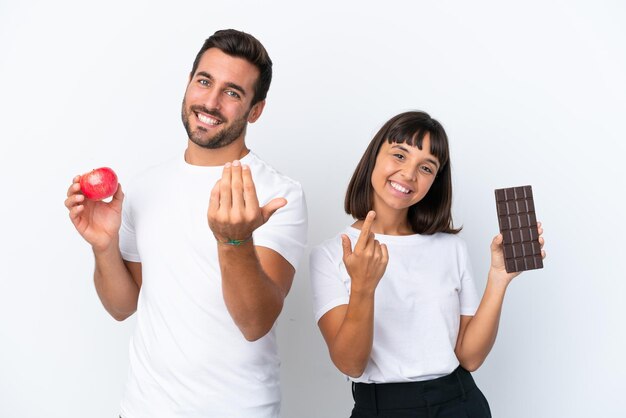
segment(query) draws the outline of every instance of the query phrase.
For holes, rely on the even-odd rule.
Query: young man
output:
[[[146,171],[136,179],[125,198],[120,186],[110,203],[89,201],[80,193],[79,176],[74,178],[65,203],[74,226],[93,249],[95,257],[95,286],[104,307],[116,320],[124,320],[137,310],[137,327],[130,346],[130,373],[121,406],[122,418],[187,417],[278,417],[280,404],[279,367],[274,326],[292,282],[296,267],[305,247],[307,222],[304,195],[299,184],[277,172],[247,148],[245,142],[246,126],[261,117],[272,74],[272,62],[261,43],[250,35],[234,30],[221,30],[207,39],[194,62],[182,106],[182,119],[189,138],[185,154]]]

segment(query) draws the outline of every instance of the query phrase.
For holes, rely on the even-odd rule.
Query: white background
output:
[[[0,417],[116,417],[128,365],[127,349],[135,318],[119,323],[105,314],[90,279],[93,266],[90,250],[71,226],[63,202],[71,177],[99,166],[113,166],[124,184],[141,170],[183,151],[187,140],[180,120],[180,104],[193,59],[204,39],[218,29],[232,27],[254,34],[266,46],[276,66],[264,116],[247,132],[250,148],[281,171],[303,183],[309,203],[311,246],[336,233],[351,220],[342,211],[343,193],[357,161],[374,133],[391,116],[410,109],[423,109],[442,122],[450,136],[455,190],[454,218],[469,246],[480,292],[484,287],[491,238],[497,233],[493,188],[533,184],[538,216],[544,223],[548,257],[543,270],[524,273],[508,289],[496,348],[475,376],[491,404],[494,418],[619,417],[626,383],[624,305],[625,284],[624,167],[626,128],[626,7],[622,1],[568,1],[308,2],[172,2],[171,7],[152,2],[90,2],[0,0],[0,236]],[[332,365],[312,315],[307,259],[303,261],[279,322],[284,418],[346,417],[351,407],[350,387]]]

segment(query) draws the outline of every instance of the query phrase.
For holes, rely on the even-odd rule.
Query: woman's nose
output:
[[[417,172],[418,168],[416,167],[407,167],[403,169],[402,173],[403,177],[404,177],[409,180],[414,181],[417,179]]]

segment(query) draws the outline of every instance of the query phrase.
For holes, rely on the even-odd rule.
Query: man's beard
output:
[[[216,149],[224,147],[232,143],[244,133],[247,125],[247,121],[250,111],[247,112],[243,117],[232,122],[230,126],[224,128],[217,132],[210,138],[208,132],[204,127],[198,126],[195,131],[191,131],[190,119],[195,112],[198,111],[216,117],[224,124],[228,121],[216,110],[211,110],[199,105],[192,106],[187,110],[185,101],[183,101],[182,110],[182,120],[189,139],[198,146],[208,149]]]

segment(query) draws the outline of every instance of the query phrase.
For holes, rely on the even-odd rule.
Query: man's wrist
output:
[[[235,247],[243,245],[252,240],[253,236],[251,234],[249,237],[242,239],[226,237],[222,238],[217,236],[218,235],[214,235],[216,240],[219,244],[233,246]]]
[[[111,241],[103,245],[99,245],[91,244],[92,250],[96,257],[105,257],[119,252],[119,237],[114,237]]]

